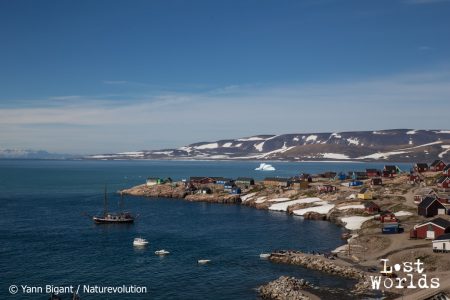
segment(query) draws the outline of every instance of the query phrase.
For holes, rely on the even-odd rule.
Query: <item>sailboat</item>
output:
[[[135,218],[133,217],[131,213],[127,212],[112,213],[108,212],[108,203],[106,187],[105,185],[104,198],[104,211],[102,216],[95,216],[93,217],[93,221],[98,224],[117,223],[133,223]],[[121,192],[121,200],[120,204],[121,208],[123,204],[123,196]]]

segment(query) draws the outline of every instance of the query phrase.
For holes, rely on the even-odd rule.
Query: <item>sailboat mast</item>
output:
[[[107,189],[105,184],[104,193],[104,216],[106,216],[107,212]]]

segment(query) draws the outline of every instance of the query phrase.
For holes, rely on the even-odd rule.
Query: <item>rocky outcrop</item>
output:
[[[134,196],[153,197],[177,198],[184,198],[187,194],[183,185],[179,184],[172,184],[166,183],[168,184],[161,184],[152,186],[148,186],[144,184],[133,187],[129,189],[122,190],[121,193],[128,195]]]
[[[258,290],[260,295],[262,299],[275,300],[309,300],[312,298],[302,290],[310,284],[303,279],[298,279],[294,277],[281,276],[281,277],[262,286]]]
[[[188,201],[195,202],[199,202],[222,203],[234,204],[241,203],[240,195],[232,195],[223,193],[209,194],[188,194],[185,190],[184,184],[178,183],[171,183],[173,184],[166,183],[168,184],[163,184],[148,186],[144,184],[120,191],[120,192],[124,194],[133,196],[152,197],[175,198],[183,198]]]

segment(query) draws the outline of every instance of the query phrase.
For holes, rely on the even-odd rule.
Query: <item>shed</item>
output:
[[[230,192],[230,194],[241,194],[241,188],[237,187],[233,187]]]
[[[292,188],[300,190],[301,189],[306,189],[310,186],[309,185],[308,181],[304,180],[292,180],[291,182],[291,186]]]
[[[364,202],[364,207],[365,211],[371,214],[379,212],[380,208],[377,204],[372,201],[366,201],[368,202]]]
[[[374,186],[382,185],[383,181],[382,183],[382,178],[378,177],[376,178],[372,178],[371,181],[371,185]]]
[[[439,236],[445,233],[450,233],[450,221],[439,217],[438,218],[415,225],[410,233],[410,237],[414,238],[423,239],[434,239]]]
[[[395,215],[395,214],[389,211],[384,211],[380,213],[380,222],[383,223],[387,223],[398,222],[398,220]]]
[[[450,251],[450,233],[448,233],[437,237],[436,239],[432,241],[433,252],[444,252],[446,253]]]
[[[372,192],[371,192],[366,188],[364,188],[360,190],[357,196],[360,199],[365,200],[369,200],[373,199],[373,195]]]
[[[435,197],[431,196],[426,196],[418,205],[418,215],[420,215],[426,217],[433,217],[437,215],[445,215],[447,214],[447,210],[445,206]]]

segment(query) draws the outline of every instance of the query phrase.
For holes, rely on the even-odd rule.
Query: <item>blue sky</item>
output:
[[[94,153],[175,147],[194,142],[246,136],[256,134],[409,128],[449,129],[450,103],[450,0],[384,0],[223,1],[0,1],[0,148],[29,148],[71,153]]]

